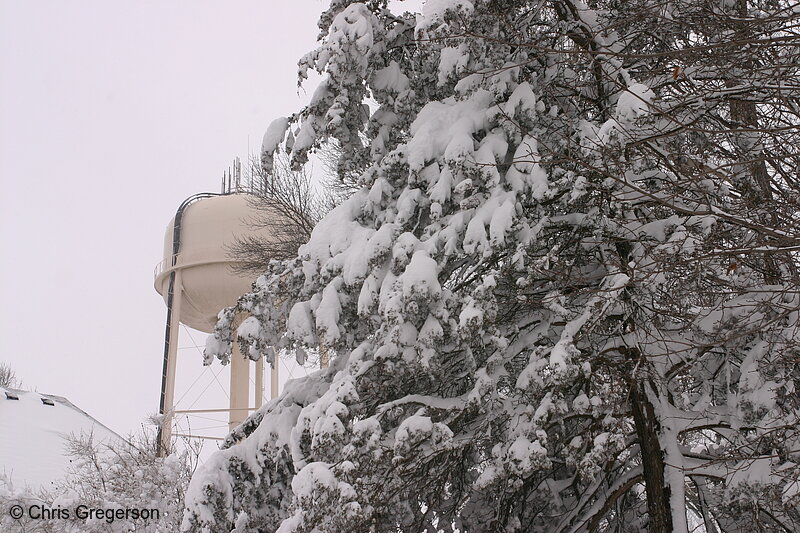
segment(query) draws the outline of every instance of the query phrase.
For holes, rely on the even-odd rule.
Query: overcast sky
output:
[[[161,259],[165,227],[182,200],[196,192],[218,191],[221,175],[235,156],[246,157],[249,143],[255,151],[271,119],[298,110],[308,97],[296,88],[296,61],[315,46],[317,16],[325,5],[319,0],[288,2],[253,0],[220,1],[0,0],[0,327],[0,361],[11,364],[27,388],[66,397],[120,434],[137,429],[145,416],[158,410],[166,305],[153,288],[153,268]],[[191,380],[202,371],[199,354],[184,350],[188,368],[182,372]]]

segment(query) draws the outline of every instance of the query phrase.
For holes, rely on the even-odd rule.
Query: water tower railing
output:
[[[219,263],[235,263],[240,262],[233,258],[226,256],[210,259],[207,252],[190,254],[179,253],[158,263],[154,268],[154,281],[157,282],[162,275],[174,269],[181,268],[187,268],[197,266]]]

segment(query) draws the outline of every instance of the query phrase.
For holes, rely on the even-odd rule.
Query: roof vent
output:
[[[5,392],[6,399],[11,400],[19,400],[19,396],[9,392]]]
[[[53,406],[54,406],[54,402],[52,399],[43,397],[42,396],[41,400],[44,405]]]

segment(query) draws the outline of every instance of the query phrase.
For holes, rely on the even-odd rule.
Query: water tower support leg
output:
[[[229,430],[233,430],[237,426],[244,421],[248,414],[249,400],[249,383],[250,359],[245,359],[240,350],[238,341],[234,341],[231,355],[230,402]]]
[[[277,398],[278,394],[279,382],[279,377],[278,370],[280,362],[277,352],[274,357],[273,363],[271,365],[271,398],[273,399]]]
[[[264,386],[264,361],[263,356],[256,361],[255,391],[255,407],[257,408],[261,407],[263,402]]]
[[[177,270],[174,281],[172,306],[170,318],[170,322],[167,368],[164,391],[164,405],[160,431],[160,450],[162,455],[167,455],[171,450],[172,426],[174,403],[176,372],[182,293],[182,286],[181,271]]]

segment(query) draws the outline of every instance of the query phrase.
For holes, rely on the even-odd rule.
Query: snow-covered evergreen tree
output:
[[[291,118],[275,120],[265,136],[262,162],[268,166],[276,149],[287,149],[298,166],[320,144],[334,138],[342,150],[340,171],[360,173],[361,188],[319,222],[296,259],[271,263],[252,291],[223,314],[205,356],[227,362],[237,336],[249,356],[273,361],[280,349],[324,349],[333,355],[330,368],[288,384],[284,393],[247,420],[194,478],[187,495],[186,531],[406,532],[729,531],[800,531],[800,451],[798,383],[800,296],[797,277],[800,120],[798,8],[781,0],[688,1],[604,0],[587,5],[580,0],[427,0],[419,16],[392,14],[384,1],[333,0],[320,19],[320,46],[299,64],[325,75],[309,106]]]

